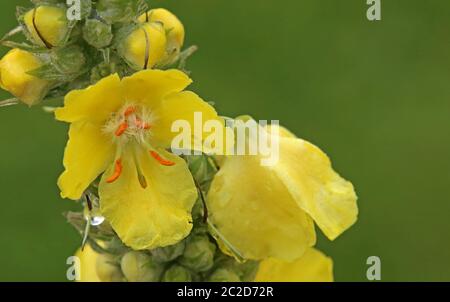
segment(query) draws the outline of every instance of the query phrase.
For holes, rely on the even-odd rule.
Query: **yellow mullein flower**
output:
[[[183,159],[166,151],[176,134],[171,132],[172,122],[178,120],[187,120],[193,128],[193,112],[201,112],[205,120],[219,119],[214,109],[191,91],[183,91],[192,81],[187,75],[178,70],[144,70],[121,80],[117,74],[106,77],[96,84],[85,89],[72,91],[65,98],[65,105],[54,112],[58,120],[71,123],[64,159],[65,172],[60,176],[58,183],[63,198],[79,199],[88,186],[103,172],[99,187],[99,194],[102,212],[124,243],[136,250],[154,248],[174,244],[188,235],[192,227],[191,220],[191,210],[197,198],[197,190],[187,165]]]
[[[163,28],[160,23],[153,22],[142,24],[132,31],[120,44],[118,49],[121,55],[133,69],[138,70],[146,69],[154,67],[158,63],[166,57],[166,36]]]
[[[292,262],[288,262],[272,258],[261,261],[255,279],[256,282],[333,282],[333,263],[331,259],[319,251],[313,248],[309,248],[301,258]]]
[[[158,9],[153,9],[145,13],[139,17],[138,21],[142,23],[151,22],[158,22],[162,23],[167,35],[168,46],[169,50],[174,48],[178,50],[181,49],[184,43],[185,35],[185,30],[183,25],[181,21],[172,13],[166,9],[162,8],[156,8]]]
[[[43,64],[41,62],[36,56],[29,52],[18,49],[13,49],[4,56],[0,62],[0,87],[3,89],[8,91],[23,102],[30,106],[37,103],[44,97],[47,92],[49,85],[47,81],[38,78],[27,73],[38,68]]]
[[[40,7],[30,10],[24,16],[24,23],[34,42],[44,47],[50,48],[57,46],[61,43],[68,32],[68,21],[66,15],[66,10],[58,7],[48,6],[38,6]]]
[[[94,251],[89,245],[86,245],[83,251],[80,249],[76,252],[75,256],[79,258],[80,262],[80,278],[79,282],[100,282],[96,269],[96,265],[99,254]]]
[[[212,183],[207,198],[210,220],[220,232],[223,237],[246,259],[263,259],[270,257],[291,261],[300,258],[307,249],[315,244],[314,220],[329,239],[334,239],[356,221],[357,213],[356,197],[352,184],[339,176],[332,168],[329,158],[317,147],[305,141],[295,137],[287,129],[280,128],[277,137],[279,144],[279,160],[272,166],[261,166],[261,156],[226,156],[219,161],[221,166]],[[273,131],[268,131],[269,137]]]

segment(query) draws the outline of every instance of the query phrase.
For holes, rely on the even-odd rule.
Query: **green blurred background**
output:
[[[278,119],[298,135],[315,143],[329,154],[337,171],[354,183],[359,196],[360,215],[357,224],[334,242],[328,242],[321,234],[318,246],[334,259],[336,281],[366,281],[366,259],[374,254],[382,259],[382,281],[450,281],[450,50],[450,2],[445,0],[382,0],[382,22],[369,22],[366,18],[366,0],[173,0],[169,1],[150,1],[155,6],[164,6],[174,11],[186,24],[188,44],[198,44],[201,50],[188,62],[195,83],[193,89],[209,101],[213,101],[222,115],[233,116],[249,113],[258,119]],[[63,170],[61,162],[66,138],[66,127],[38,108],[29,109],[24,106],[0,108],[0,281],[65,281],[66,257],[73,254],[80,242],[79,236],[65,221],[61,212],[77,207],[73,202],[60,199],[56,183],[57,176]],[[0,33],[5,33],[17,24],[14,17],[15,6],[27,4],[26,0],[2,1],[0,15]],[[10,97],[2,91],[2,99]]]

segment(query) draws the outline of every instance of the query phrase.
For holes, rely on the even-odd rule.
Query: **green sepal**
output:
[[[59,48],[54,51],[50,52],[48,61],[40,67],[28,73],[32,75],[45,80],[61,82],[62,83],[71,81],[87,71],[86,58],[80,46],[72,45],[65,48]]]
[[[211,271],[225,270],[229,271],[239,277],[240,281],[247,282],[253,281],[257,272],[259,265],[259,261],[247,260],[242,262],[238,262],[232,257],[226,255],[222,253],[217,253],[215,261],[214,267]],[[218,274],[222,276],[223,273]]]
[[[154,260],[150,255],[145,252],[141,251],[130,251],[123,255],[121,262],[121,268],[124,275],[128,281],[135,282],[153,282],[160,281],[164,268],[164,266],[154,261]]]
[[[136,20],[139,15],[142,11],[148,5],[142,0],[98,0],[96,8],[99,16],[109,24],[118,23],[128,23]]]
[[[175,264],[165,271],[165,272],[162,279],[163,282],[192,282],[193,280],[193,273],[184,267],[177,264]]]
[[[184,240],[177,243],[177,244],[165,247],[157,248],[152,250],[151,253],[152,256],[155,261],[163,263],[172,261],[179,257],[183,254],[185,250],[186,243]]]
[[[91,84],[94,84],[105,77],[109,76],[109,75],[117,73],[121,77],[127,76],[132,72],[129,66],[119,58],[114,56],[106,61],[100,63],[92,68],[90,74],[90,80]]]
[[[217,248],[215,244],[210,241],[208,236],[195,235],[189,237],[186,242],[186,247],[183,255],[179,258],[178,262],[184,266],[196,272],[204,272],[210,270],[214,263],[214,256]]]
[[[115,235],[113,230],[110,225],[106,222],[105,222],[97,226],[91,226],[89,233],[89,238],[96,240],[105,241],[110,241]],[[77,212],[69,212],[64,213],[64,217],[66,218],[68,223],[72,225],[80,234],[83,233],[86,227],[87,221],[83,213]]]
[[[209,276],[208,281],[211,282],[240,282],[241,280],[240,278],[233,270],[225,268],[218,268]]]
[[[113,36],[111,25],[105,23],[100,20],[96,19],[87,19],[84,24],[82,30],[84,40],[89,44],[94,47],[99,49],[107,47],[112,42]]]

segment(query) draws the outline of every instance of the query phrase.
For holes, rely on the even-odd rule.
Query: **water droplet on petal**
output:
[[[105,218],[102,216],[94,216],[90,218],[90,223],[92,226],[96,226],[100,225],[104,222]]]

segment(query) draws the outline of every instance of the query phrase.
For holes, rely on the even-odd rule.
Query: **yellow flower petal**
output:
[[[303,140],[294,138],[285,138],[280,138],[280,159],[278,163],[272,170],[285,185],[287,189],[300,207],[311,216],[328,238],[333,240],[352,225],[353,225],[357,218],[358,210],[356,202],[357,198],[352,184],[339,176],[332,168],[329,158],[317,147]]]
[[[326,155],[313,145],[295,137],[286,129],[279,127],[279,160],[271,166],[262,166],[262,156],[225,156],[221,161],[221,168],[212,183],[208,198],[208,206],[210,210],[210,218],[224,238],[247,258],[256,259],[272,257],[290,261],[299,258],[306,248],[313,245],[315,240],[311,217],[329,238],[333,239],[354,223],[357,217],[356,195],[351,183],[344,180],[332,169],[331,164]]]
[[[176,164],[172,166],[164,166],[150,156],[148,152],[143,150],[134,150],[137,154],[138,166],[133,158],[132,150],[127,150],[122,157],[123,170],[119,178],[114,183],[107,183],[106,179],[113,173],[113,167],[105,172],[100,184],[99,190],[102,214],[106,217],[123,242],[135,250],[150,249],[174,244],[186,237],[192,229],[191,216],[191,210],[197,198],[197,190],[186,164],[182,159],[167,152],[159,151],[161,157]],[[148,186],[144,189],[138,178],[137,166],[141,170]]]
[[[183,91],[186,87],[192,83],[192,81],[185,73],[174,69],[165,71],[159,70],[146,70],[138,72],[129,77],[125,77],[122,81],[122,85],[124,90],[126,100],[129,102],[143,103],[151,109],[160,104],[160,103],[164,97],[170,94]]]
[[[66,147],[63,164],[64,164],[65,170],[58,180],[58,184],[61,190],[61,197],[68,198],[75,200],[80,199],[84,191],[107,167],[114,157],[114,147],[107,137],[102,133],[101,129],[98,125],[87,122],[79,122],[71,124],[69,132],[69,140]]]
[[[89,245],[86,245],[83,251],[80,249],[76,252],[75,256],[79,258],[80,262],[80,275],[81,277],[80,282],[100,282],[96,270],[96,264],[99,254],[94,251]]]
[[[264,260],[260,263],[258,271],[254,281],[259,282],[333,282],[333,263],[331,259],[316,249],[311,248],[299,259],[292,262],[287,262],[272,258]]]
[[[281,137],[292,138],[296,138],[296,136],[291,132],[287,129],[281,126],[277,125],[267,125],[265,128],[266,130],[269,134],[274,133],[278,133],[278,136]]]
[[[159,106],[155,108],[154,113],[156,120],[154,127],[152,129],[152,139],[161,143],[164,147],[169,148],[174,137],[175,137],[179,134],[171,131],[173,123],[178,120],[186,121],[189,123],[191,132],[192,144],[199,143],[207,137],[209,133],[203,131],[204,123],[210,120],[216,120],[222,123],[217,114],[214,108],[203,100],[196,94],[190,91],[184,91],[179,93],[174,93],[166,97]],[[202,120],[195,124],[194,121],[195,113],[202,113]],[[201,137],[197,137],[195,131],[197,126],[200,130],[199,132]]]
[[[307,248],[315,245],[315,233],[312,219],[302,210],[298,206],[287,190],[283,183],[268,169],[260,165],[259,156],[232,156],[227,157],[213,181],[207,199],[211,222],[215,225],[225,239],[232,244],[245,259],[263,259],[267,257],[274,257],[292,261],[303,255]]]
[[[67,122],[74,122],[85,119],[96,122],[104,122],[110,115],[121,107],[125,101],[120,83],[120,79],[118,75],[114,74],[103,79],[94,85],[82,90],[75,90],[66,95],[64,103],[64,107],[56,109],[55,114],[56,119]]]

